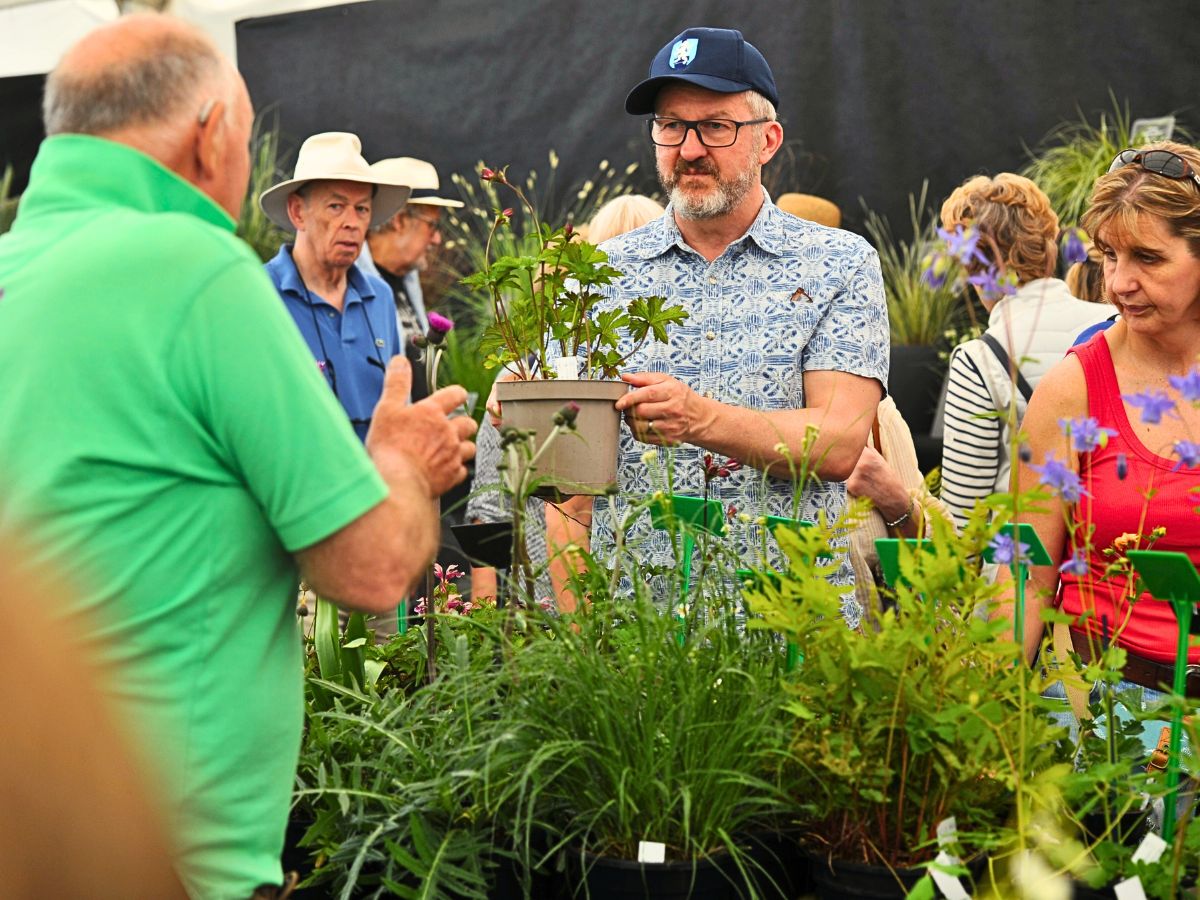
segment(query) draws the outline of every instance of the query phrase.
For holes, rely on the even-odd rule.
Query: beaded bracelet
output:
[[[908,521],[914,510],[915,504],[915,499],[910,497],[909,503],[904,513],[892,523],[885,520],[885,526],[890,529],[899,527]]]

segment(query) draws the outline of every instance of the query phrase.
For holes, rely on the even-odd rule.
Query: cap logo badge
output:
[[[670,68],[685,67],[695,59],[698,46],[698,38],[678,40],[672,47],[669,64]]]

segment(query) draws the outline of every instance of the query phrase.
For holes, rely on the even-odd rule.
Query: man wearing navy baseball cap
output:
[[[634,388],[617,403],[629,428],[622,436],[620,497],[653,493],[651,466],[642,460],[646,444],[674,447],[674,492],[698,495],[705,491],[703,455],[737,458],[745,467],[709,484],[708,495],[755,518],[769,513],[815,521],[821,513],[835,519],[845,504],[844,484],[864,449],[886,381],[889,355],[888,323],[877,254],[860,236],[797,219],[775,207],[762,185],[761,171],[783,144],[775,79],[764,56],[735,29],[689,27],[656,53],[646,78],[627,95],[626,111],[645,117],[661,183],[671,202],[664,215],[642,228],[604,243],[611,265],[624,274],[606,292],[622,305],[642,293],[662,294],[685,306],[691,317],[670,329],[668,345],[651,343],[631,353],[623,379]],[[669,535],[647,530],[627,540],[654,564],[673,564]],[[761,540],[751,523],[731,525],[744,555],[755,561]],[[601,554],[612,546],[611,515],[596,514],[591,544]],[[848,590],[844,613],[851,623],[857,622],[859,610]],[[847,561],[834,579],[849,588],[854,577]],[[816,475],[796,490],[798,478]]]

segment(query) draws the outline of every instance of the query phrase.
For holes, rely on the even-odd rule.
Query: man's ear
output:
[[[782,145],[783,139],[783,130],[781,124],[777,121],[772,121],[765,124],[763,132],[764,140],[763,147],[760,153],[760,164],[765,165],[778,151]]]
[[[305,202],[303,197],[297,192],[293,192],[287,198],[287,213],[290,221],[297,232],[303,230],[305,222],[304,218],[305,208]]]
[[[226,108],[225,101],[212,101],[211,107],[206,107],[206,114],[202,116],[197,126],[196,139],[196,158],[197,172],[203,180],[210,181],[217,177],[222,163]]]

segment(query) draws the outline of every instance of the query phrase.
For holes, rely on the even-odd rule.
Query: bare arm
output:
[[[447,414],[465,401],[465,391],[456,385],[442,389],[412,406],[405,402],[411,388],[411,371],[408,361],[400,355],[390,362],[381,399],[376,407],[365,446],[389,489],[388,498],[327,538],[296,553],[304,579],[317,593],[348,608],[377,614],[393,610],[436,553],[440,532],[437,497],[466,477],[466,463],[475,451],[469,438],[475,427],[470,417],[447,418]]]
[[[1027,436],[1030,463],[1019,462],[1018,490],[1022,493],[1037,488],[1040,476],[1031,466],[1044,464],[1049,453],[1077,470],[1078,460],[1058,425],[1058,419],[1087,415],[1087,389],[1081,365],[1075,357],[1069,356],[1043,377],[1032,397],[1021,428]],[[1068,538],[1066,520],[1067,507],[1059,497],[1054,496],[1032,508],[1019,508],[1015,520],[1033,525],[1053,561],[1052,566],[1031,566],[1030,581],[1025,592],[1024,643],[1027,658],[1032,660],[1042,637],[1043,627],[1039,613],[1048,604],[1053,604],[1059,584],[1058,567],[1064,557]],[[997,579],[1004,589],[994,616],[1012,620],[1015,601],[1015,587],[1010,570],[1002,568]]]
[[[700,395],[678,380],[662,373],[632,373],[621,377],[636,388],[616,402],[616,408],[623,412],[637,440],[665,446],[688,443],[735,459],[779,477],[792,477],[791,461],[800,461],[809,427],[815,427],[819,434],[808,455],[809,469],[825,480],[843,481],[851,474],[864,446],[883,390],[876,379],[836,371],[808,371],[803,376],[806,405],[803,409],[762,411],[726,404]],[[782,443],[789,452],[781,454],[777,448]]]
[[[571,577],[587,568],[584,557],[579,551],[590,551],[590,528],[594,501],[591,496],[580,495],[558,505],[546,503],[546,531],[549,572],[558,608],[562,612],[574,612],[577,604],[577,597],[569,588]]]

